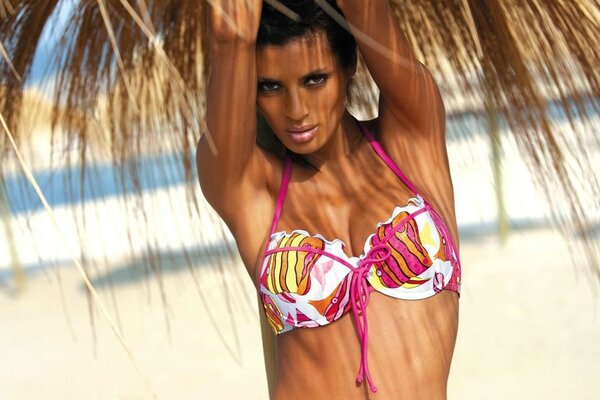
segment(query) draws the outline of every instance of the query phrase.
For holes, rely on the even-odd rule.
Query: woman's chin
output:
[[[306,156],[306,155],[310,155],[318,151],[319,149],[315,141],[310,141],[302,144],[290,143],[292,144],[286,146],[286,148],[296,154]]]
[[[285,143],[286,148],[295,153],[301,155],[306,155],[311,154],[319,150],[319,144],[317,139],[314,135],[308,138],[304,137],[297,137],[296,140],[292,140],[288,137]]]

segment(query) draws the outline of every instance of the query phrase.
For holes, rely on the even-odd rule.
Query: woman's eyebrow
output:
[[[320,68],[311,71],[303,76],[303,78],[309,77],[311,76],[330,73],[329,69],[325,68]]]
[[[312,76],[317,75],[323,74],[327,74],[331,73],[330,69],[326,68],[319,68],[310,71],[302,76],[302,79]],[[262,76],[258,76],[257,79],[259,81],[279,82],[279,80],[274,78],[266,77]]]
[[[258,76],[257,79],[260,82],[280,82],[276,79],[267,77]]]

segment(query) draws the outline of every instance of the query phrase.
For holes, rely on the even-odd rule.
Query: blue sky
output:
[[[57,50],[56,46],[61,34],[64,30],[65,26],[79,1],[77,0],[63,0],[58,8],[50,19],[45,27],[38,45],[32,67],[31,73],[27,82],[30,85],[38,86],[47,80],[51,80],[55,74],[56,68],[53,55]]]

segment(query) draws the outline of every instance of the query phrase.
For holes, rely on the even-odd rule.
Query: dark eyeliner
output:
[[[306,77],[305,82],[307,85],[309,81],[314,80],[320,80],[320,82],[308,86],[317,86],[317,87],[322,85],[329,79],[330,75],[331,74],[321,73],[320,74],[316,74],[312,75]]]
[[[277,88],[273,89],[266,89],[266,86],[271,85],[277,86],[279,87],[281,86],[280,82],[272,80],[264,79],[260,79],[257,84],[257,88],[258,92],[270,93],[273,92],[277,90]]]

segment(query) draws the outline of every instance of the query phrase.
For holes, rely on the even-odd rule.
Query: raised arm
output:
[[[204,194],[219,213],[226,212],[228,207],[223,204],[223,200],[241,195],[240,191],[246,186],[256,184],[262,175],[254,160],[257,154],[256,135],[256,91],[257,84],[255,54],[255,44],[262,4],[262,0],[243,1],[235,0],[211,0],[209,14],[209,47],[210,67],[207,96],[206,124],[210,138],[203,136],[198,145],[197,160],[200,181]],[[213,140],[213,147],[209,140]]]
[[[380,90],[380,113],[391,112],[399,122],[416,133],[429,133],[443,131],[444,109],[437,85],[428,70],[417,60],[409,43],[400,29],[388,0],[337,0],[337,4],[343,12],[357,41],[359,49],[373,78]]]

